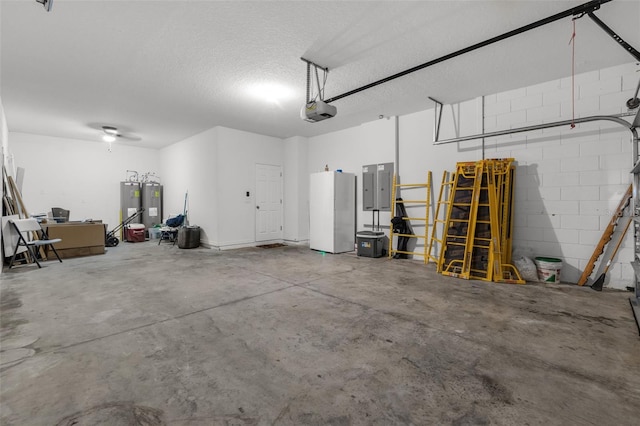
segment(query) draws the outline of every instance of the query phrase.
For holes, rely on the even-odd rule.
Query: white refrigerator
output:
[[[354,250],[356,226],[356,208],[355,203],[356,185],[355,174],[329,171],[310,174],[310,248],[316,250],[332,253],[340,253]]]

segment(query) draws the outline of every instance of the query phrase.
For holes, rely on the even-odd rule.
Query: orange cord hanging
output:
[[[572,129],[576,127],[575,122],[575,61],[575,49],[576,27],[576,22],[575,22],[577,18],[572,19],[573,29],[571,37],[569,43],[572,47],[571,72],[572,99],[572,121],[570,126]]]

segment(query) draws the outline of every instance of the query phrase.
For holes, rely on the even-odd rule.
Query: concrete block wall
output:
[[[514,251],[533,256],[557,257],[563,259],[562,281],[577,282],[611,217],[631,180],[632,148],[630,132],[618,124],[602,121],[576,125],[573,129],[569,126],[486,139],[486,158],[514,157],[517,161]],[[638,63],[629,64],[576,75],[573,102],[571,77],[484,97],[486,132],[572,119],[574,113],[576,118],[597,115],[607,115],[627,112],[626,101],[633,96],[640,76]],[[629,264],[633,257],[632,232],[629,232],[608,274],[608,286],[618,288],[633,285],[633,273]]]
[[[612,122],[592,122],[578,125],[573,129],[568,126],[490,138],[484,140],[484,158],[514,157],[517,162],[515,190],[514,252],[531,256],[547,256],[561,258],[564,263],[562,281],[577,282],[624,192],[631,181],[631,136],[628,130]],[[575,105],[572,101],[572,78],[564,78],[487,96],[444,107],[440,132],[440,140],[486,132],[571,119],[575,109],[575,117],[613,114],[626,112],[626,101],[633,96],[640,74],[640,65],[631,63],[575,76]],[[430,109],[399,117],[399,173],[404,183],[424,182],[426,171],[433,172],[433,192],[436,199],[443,170],[455,170],[456,162],[483,159],[482,140],[433,146],[434,110]],[[359,166],[393,157],[393,120],[380,120],[349,129],[309,139],[309,172],[321,170],[325,163],[338,164],[360,176]],[[633,283],[633,273],[629,264],[633,257],[632,237],[630,232],[608,273],[607,286],[617,288],[623,288]],[[358,220],[360,224],[367,220],[358,204]],[[414,210],[416,216],[424,216],[424,208]],[[417,252],[422,251],[422,242],[418,241]],[[389,217],[381,217],[381,223],[387,221]],[[436,209],[432,205],[431,218]]]

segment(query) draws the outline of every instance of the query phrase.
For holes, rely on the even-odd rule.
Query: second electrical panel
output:
[[[394,163],[382,163],[378,164],[367,165],[362,167],[363,196],[363,210],[368,211],[374,210],[385,211],[390,211],[391,205],[391,192]]]

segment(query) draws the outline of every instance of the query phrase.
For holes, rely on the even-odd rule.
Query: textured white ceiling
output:
[[[570,17],[379,86],[334,102],[339,115],[319,123],[306,123],[298,117],[306,95],[306,67],[300,56],[330,68],[325,95],[326,99],[577,5],[587,1],[232,1],[55,1],[49,14],[34,0],[0,0],[0,93],[10,131],[23,132],[98,141],[100,125],[115,125],[138,141],[123,142],[146,147],[162,147],[218,125],[279,137],[311,136],[353,126],[385,116],[409,113],[431,107],[428,96],[449,103],[562,77],[570,74]],[[577,21],[577,73],[633,61],[632,57],[586,17]],[[632,45],[640,50],[640,1],[617,0],[603,5],[596,14]],[[289,89],[289,97],[273,104],[251,94],[250,87],[270,83]]]

